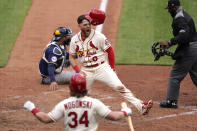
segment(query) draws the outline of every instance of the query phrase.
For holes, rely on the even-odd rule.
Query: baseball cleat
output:
[[[151,100],[147,101],[149,102],[143,102],[142,105],[142,115],[144,115],[148,114],[149,110],[151,109],[153,105],[153,101]]]
[[[163,108],[178,108],[177,101],[175,100],[163,100],[162,102],[161,100],[160,107]]]

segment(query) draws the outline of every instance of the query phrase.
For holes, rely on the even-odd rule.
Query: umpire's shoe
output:
[[[161,100],[160,107],[163,108],[178,108],[177,101],[178,100],[163,100],[162,102]]]

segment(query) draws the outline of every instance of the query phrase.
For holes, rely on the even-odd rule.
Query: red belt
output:
[[[97,64],[92,65],[88,66],[84,66],[87,67],[98,67],[96,66],[101,65],[97,63]],[[105,62],[103,61],[100,63],[103,64]]]

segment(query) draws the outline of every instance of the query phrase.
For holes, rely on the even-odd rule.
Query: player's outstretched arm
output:
[[[106,51],[108,54],[108,59],[110,67],[115,71],[115,58],[113,48],[110,46]]]
[[[41,112],[35,107],[34,103],[30,102],[32,101],[28,101],[24,103],[24,108],[30,112],[32,112],[37,119],[44,123],[50,123],[54,121],[49,117],[49,115],[47,113]]]
[[[79,73],[80,71],[80,69],[77,65],[77,60],[75,59],[75,55],[70,54],[69,59],[70,57],[70,62],[72,66],[75,71],[75,72]]]
[[[35,113],[37,114],[35,115],[37,119],[44,123],[49,123],[54,122],[49,116],[47,113],[41,112],[37,112],[39,113]]]
[[[111,111],[105,118],[110,120],[115,121],[119,120],[127,116],[130,116],[132,114],[132,110],[130,108],[126,107],[127,108],[122,108],[121,111]]]

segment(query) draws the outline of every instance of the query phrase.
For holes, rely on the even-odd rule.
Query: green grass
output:
[[[160,0],[123,0],[123,4],[120,21],[117,44],[116,45],[116,64],[129,64],[158,65],[172,65],[174,61],[168,56],[161,57],[158,62],[154,62],[154,58],[151,51],[151,46],[155,41],[164,40],[168,40],[173,37],[171,31],[171,25],[172,19],[169,13],[164,9],[167,4],[167,0],[162,1]],[[197,0],[190,0],[189,2],[186,0],[181,0],[181,4],[182,4],[184,9],[191,15],[197,24],[197,14],[194,12],[197,12]],[[176,50],[174,46],[171,50],[172,51]]]
[[[10,53],[17,37],[18,33],[19,33],[23,23],[24,19],[31,4],[32,0],[0,0],[0,30],[1,28],[0,35],[0,67],[2,67],[6,66]]]

